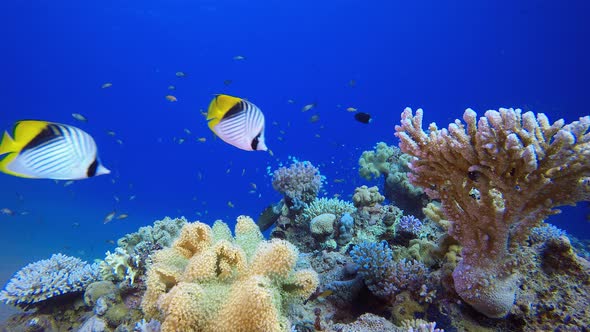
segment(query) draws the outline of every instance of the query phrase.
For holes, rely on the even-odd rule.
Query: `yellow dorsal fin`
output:
[[[242,99],[239,98],[222,94],[215,97],[210,104],[208,110],[207,117],[209,128],[212,130],[219,122],[228,111]]]
[[[24,144],[29,142],[38,135],[41,131],[45,129],[49,123],[45,121],[31,120],[24,120],[16,123],[14,133],[14,140],[17,142],[24,142]]]

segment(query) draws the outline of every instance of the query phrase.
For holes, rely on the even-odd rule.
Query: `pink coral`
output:
[[[410,182],[423,188],[430,198],[440,200],[444,214],[450,222],[449,233],[462,244],[462,260],[453,272],[455,287],[461,297],[479,311],[491,317],[503,317],[512,308],[519,277],[514,271],[516,251],[532,229],[548,216],[560,212],[553,207],[590,199],[590,117],[586,116],[565,126],[563,119],[551,124],[545,115],[510,109],[486,112],[478,121],[476,113],[468,108],[463,115],[465,124],[457,120],[446,129],[439,129],[432,123],[427,133],[422,130],[422,109],[417,110],[415,117],[409,107],[401,114],[401,125],[395,127],[402,151],[416,158],[411,164]]]

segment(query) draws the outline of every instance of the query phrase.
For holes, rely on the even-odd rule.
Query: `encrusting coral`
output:
[[[396,127],[396,135],[400,140],[401,151],[417,158],[411,162],[410,182],[423,188],[430,198],[441,201],[444,214],[450,223],[449,232],[462,246],[462,259],[453,272],[455,288],[459,295],[476,309],[490,317],[503,317],[509,312],[514,302],[519,276],[516,272],[516,251],[527,238],[532,228],[538,226],[547,216],[560,212],[553,207],[590,199],[590,117],[586,116],[565,126],[561,119],[551,125],[546,115],[511,109],[488,111],[478,121],[476,113],[469,108],[463,115],[464,124],[458,119],[446,129],[439,129],[432,123],[427,133],[422,130],[422,109],[413,114],[407,107],[401,115],[401,125]]]
[[[147,287],[141,306],[147,317],[159,319],[162,323],[161,331],[289,331],[291,325],[285,315],[286,306],[291,302],[307,298],[318,286],[318,276],[313,270],[294,270],[298,257],[298,250],[287,241],[275,239],[266,242],[253,220],[241,215],[236,222],[235,239],[219,221],[212,228],[201,222],[187,223],[182,229],[179,237],[170,248],[166,248],[154,254],[152,266],[148,270],[146,283]]]

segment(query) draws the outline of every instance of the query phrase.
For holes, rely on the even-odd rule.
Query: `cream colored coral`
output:
[[[439,130],[435,124],[430,124],[428,133],[422,130],[422,110],[418,110],[414,116],[410,108],[402,112],[402,123],[395,129],[402,151],[417,158],[411,164],[411,182],[422,187],[430,198],[441,200],[443,213],[450,222],[449,232],[463,247],[462,253],[463,259],[453,273],[456,289],[463,299],[491,318],[504,316],[511,308],[517,285],[517,276],[513,274],[515,263],[511,255],[527,237],[531,229],[548,216],[559,212],[554,207],[590,199],[589,183],[590,179],[590,117],[586,116],[565,126],[563,119],[551,124],[545,115],[511,109],[487,112],[478,120],[475,112],[469,109],[463,115],[465,124],[457,120],[446,129]]]
[[[281,298],[279,294],[273,288],[269,279],[263,276],[257,275],[253,275],[243,280],[236,282],[232,288],[231,294],[219,313],[215,322],[215,331],[233,331],[240,332],[263,331],[267,332],[290,331],[290,325],[286,320],[282,318],[279,311]]]
[[[260,244],[255,252],[253,260],[249,268],[249,273],[252,274],[264,275],[273,278],[286,278],[295,266],[298,255],[298,251],[295,246],[286,240],[278,239],[273,239],[269,242],[265,242]]]
[[[319,284],[319,281],[317,273],[314,270],[308,269],[296,271],[293,275],[292,279],[286,287],[292,287],[291,295],[297,296],[303,299],[308,299],[309,295],[316,291]]]
[[[383,174],[387,175],[390,171],[392,159],[395,153],[393,147],[389,147],[385,142],[380,142],[375,145],[375,150],[367,151],[363,152],[359,160],[359,172],[362,177],[368,180],[376,179]]]
[[[240,248],[225,240],[221,240],[215,244],[213,248],[197,254],[190,258],[181,280],[189,282],[203,282],[218,278],[225,279],[236,276],[238,274],[243,272],[246,266],[246,258],[244,252]]]
[[[385,197],[380,194],[378,188],[375,186],[369,188],[365,185],[355,188],[354,194],[352,198],[354,206],[358,208],[374,206],[375,204],[379,204],[384,201]]]
[[[175,248],[184,256],[188,258],[200,252],[211,245],[212,241],[212,231],[209,225],[198,222],[193,223],[187,223],[181,230],[179,237],[174,241],[173,246]]]
[[[147,288],[142,303],[142,309],[148,318],[156,318],[162,322],[162,332],[193,331],[288,331],[290,324],[283,312],[288,302],[305,299],[314,291],[318,284],[317,275],[313,270],[293,271],[299,254],[296,249],[290,242],[282,240],[264,241],[257,227],[249,217],[239,217],[235,232],[236,240],[222,238],[205,246],[206,237],[200,236],[196,244],[186,237],[180,240],[171,248],[164,249],[154,255],[154,262],[149,268],[146,282]],[[194,233],[195,229],[208,229],[199,225],[187,224],[190,230],[181,232],[187,234]],[[249,263],[246,257],[246,252],[240,243],[252,250],[252,257]],[[192,257],[183,256],[189,252],[194,252]],[[187,247],[198,249],[188,251]],[[195,232],[200,235],[207,233]],[[236,238],[241,236],[241,241]]]
[[[427,218],[434,222],[446,231],[448,231],[450,227],[450,224],[448,220],[446,220],[443,212],[439,204],[433,202],[429,202],[422,210],[422,211]]]
[[[213,242],[216,242],[220,240],[226,240],[230,242],[234,240],[230,229],[227,224],[220,220],[216,220],[212,226]]]
[[[162,313],[167,318],[162,322],[161,331],[176,331],[191,332],[202,331],[207,322],[200,314],[205,312],[202,307],[203,293],[203,289],[199,284],[193,283],[188,283],[180,282],[167,293],[161,295],[158,301],[158,306]]]
[[[235,239],[238,245],[244,250],[248,260],[250,260],[259,243],[261,243],[264,238],[260,230],[256,224],[253,219],[247,216],[242,215],[237,218],[235,229]]]

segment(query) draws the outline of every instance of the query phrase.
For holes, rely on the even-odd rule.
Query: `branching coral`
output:
[[[514,271],[515,264],[514,253],[528,236],[533,228],[548,216],[560,212],[553,207],[590,199],[590,117],[586,116],[566,125],[561,119],[551,125],[546,115],[511,109],[488,111],[478,120],[475,112],[468,108],[463,115],[465,124],[457,120],[446,129],[439,130],[434,123],[430,125],[428,134],[422,130],[422,110],[417,110],[415,117],[409,107],[401,114],[401,125],[395,127],[402,151],[417,158],[411,162],[410,182],[423,188],[430,198],[441,200],[443,213],[450,222],[449,233],[463,245],[462,259],[453,272],[455,288],[460,296],[479,311],[491,317],[502,317],[508,313],[514,302],[518,278]]]
[[[299,162],[295,161],[288,167],[281,167],[273,172],[272,179],[272,184],[274,189],[284,195],[285,201],[288,207],[299,211],[305,204],[313,201],[316,197],[321,187],[323,178],[320,173],[318,168],[314,166],[308,161]]]
[[[394,262],[393,253],[385,241],[379,243],[369,242],[364,242],[354,247],[350,254],[353,260],[359,267],[359,273],[363,278],[365,283],[372,293],[382,298],[390,300],[391,302],[395,301],[395,296],[403,291],[408,291],[414,295],[420,295],[421,288],[427,284],[427,280],[428,270],[423,263],[414,260],[410,261],[403,259]]]
[[[186,224],[171,248],[166,248],[156,253],[146,281],[147,289],[142,302],[142,309],[147,316],[162,320],[162,332],[179,331],[289,331],[290,324],[284,313],[289,302],[306,298],[318,287],[317,274],[310,270],[294,271],[298,256],[298,250],[286,240],[265,241],[251,217],[239,216],[235,230],[235,238],[227,234],[226,227],[217,223],[214,229],[200,222]]]
[[[78,258],[60,254],[54,254],[50,259],[42,260],[29,264],[16,273],[0,293],[0,301],[20,307],[25,309],[32,305],[38,304],[50,298],[68,293],[79,292],[83,291],[88,285],[98,279],[98,269],[96,264],[92,265],[86,263]]]
[[[174,219],[166,217],[164,219],[155,221],[153,225],[141,227],[137,232],[128,234],[118,240],[117,245],[129,254],[134,254],[136,247],[142,248],[154,244],[164,247],[169,247],[174,239],[177,237],[182,227],[187,221],[184,217]]]

